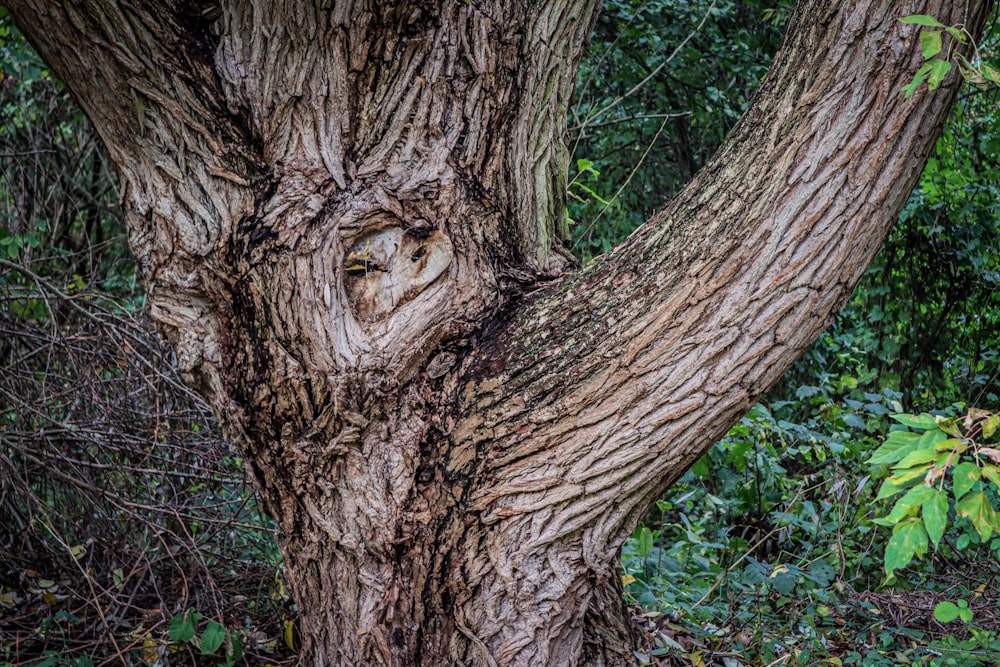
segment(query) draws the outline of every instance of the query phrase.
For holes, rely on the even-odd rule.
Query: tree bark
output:
[[[979,29],[986,1],[802,1],[762,90],[717,157],[676,200],[616,250],[577,271],[561,246],[568,153],[562,141],[575,72],[598,9],[598,2],[350,2],[171,2],[16,0],[7,4],[17,23],[89,114],[120,172],[130,240],[147,284],[149,313],[172,342],[181,368],[217,411],[281,532],[281,547],[302,617],[303,665],[623,665],[632,663],[633,636],[622,602],[617,553],[647,506],[737,420],[829,322],[870,261],[916,181],[957,90],[957,80],[904,101],[900,89],[920,64],[915,28],[897,23],[901,16],[920,12]]]

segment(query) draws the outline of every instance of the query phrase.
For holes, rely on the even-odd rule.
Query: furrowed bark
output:
[[[922,13],[977,28],[986,2],[803,2],[760,94],[719,155],[672,204],[619,248],[575,273],[560,244],[568,155],[562,140],[575,71],[597,12],[597,1],[368,3],[364,2],[50,2],[16,0],[10,13],[91,116],[120,172],[130,241],[146,280],[150,314],[174,345],[182,371],[210,399],[282,532],[282,550],[302,617],[303,665],[631,665],[632,633],[622,602],[617,552],[648,504],[746,410],[830,321],[876,250],[919,174],[958,84],[905,101],[899,90],[920,63],[915,29],[897,23],[903,14]]]
[[[489,481],[472,492],[472,507],[495,534],[518,544],[507,578],[486,576],[477,592],[484,600],[512,583],[519,596],[577,600],[581,579],[615,576],[615,553],[653,500],[730,428],[826,327],[848,297],[887,234],[919,176],[958,89],[957,76],[936,92],[924,90],[906,101],[901,91],[921,63],[916,28],[897,22],[907,14],[928,14],[980,30],[988,3],[851,3],[803,2],[794,15],[784,45],[753,104],[715,158],[671,204],[614,251],[520,304],[518,318],[504,323],[467,366],[463,420],[456,428],[456,448],[479,460],[479,474]]]

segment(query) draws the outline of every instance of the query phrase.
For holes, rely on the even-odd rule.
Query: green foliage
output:
[[[929,15],[911,15],[900,19],[902,23],[923,26],[919,34],[919,43],[925,62],[918,70],[909,84],[903,88],[906,97],[911,97],[918,88],[925,83],[931,91],[938,88],[952,68],[952,60],[957,64],[961,74],[965,80],[975,85],[986,88],[991,85],[1000,86],[1000,72],[988,64],[981,61],[972,36],[961,26],[946,26]],[[961,45],[970,45],[975,52],[971,61],[956,50]],[[948,48],[942,57],[945,33],[951,38]]]
[[[199,637],[198,630],[202,625],[205,616],[198,612],[190,609],[176,615],[171,619],[167,633],[170,639],[180,644],[189,643],[199,650],[202,655],[213,655],[223,648],[224,662],[218,663],[229,666],[241,661],[243,657],[242,642],[240,638],[240,633],[231,632],[223,625],[214,620],[207,620]]]
[[[121,298],[137,299],[135,269],[124,239],[117,204],[117,188],[109,166],[93,130],[60,83],[56,82],[4,12],[0,12],[0,258],[30,267],[35,273],[62,281],[67,278],[98,287]],[[12,283],[11,277],[0,271],[0,289]]]
[[[989,540],[982,539],[994,493],[969,467],[959,468],[959,500],[954,496],[954,466],[938,490],[922,484],[941,455],[973,456],[949,435],[942,436],[920,411],[960,403],[996,403],[1000,394],[1000,308],[995,295],[1000,276],[1000,112],[994,90],[964,95],[950,117],[935,152],[893,232],[843,312],[776,389],[767,405],[757,407],[658,503],[659,518],[641,528],[623,550],[626,590],[644,609],[662,616],[644,657],[651,662],[666,645],[692,663],[735,652],[748,664],[767,664],[782,659],[798,664],[891,665],[991,665],[997,663],[997,625],[983,587],[998,574],[995,527]],[[928,610],[941,602],[969,601],[973,619],[959,630],[932,629],[930,611],[913,631],[885,624],[894,603],[881,603],[881,596],[929,596]],[[891,482],[874,483],[861,463],[869,459]],[[882,533],[875,510],[887,501],[885,520],[892,518],[893,532]],[[872,593],[890,567],[894,593]],[[957,567],[980,574],[937,583]],[[613,181],[614,168],[600,162],[602,183]],[[914,412],[907,425],[890,417],[905,410]],[[993,52],[992,36],[980,47],[985,58]],[[933,50],[935,38],[924,38],[924,48]],[[832,568],[835,576],[823,578],[824,567]]]
[[[937,550],[946,534],[952,548],[962,550],[976,544],[989,544],[994,533],[1000,534],[997,494],[1000,489],[1000,452],[994,445],[1000,416],[974,409],[959,417],[900,414],[892,417],[903,426],[891,432],[882,446],[873,453],[868,462],[882,469],[889,465],[891,474],[883,483],[875,500],[890,498],[908,489],[895,503],[888,515],[875,520],[877,524],[892,527],[893,533],[885,549],[885,570],[888,580],[892,580],[895,570],[908,566],[913,559],[927,554],[928,538]],[[1000,561],[1000,538],[991,546]],[[947,493],[947,480],[951,476],[951,494]]]
[[[1000,401],[1000,309],[995,294],[1000,281],[1000,108],[995,103],[997,91],[973,91],[957,104],[918,185],[905,206],[898,223],[836,322],[799,360],[778,391],[788,397],[801,385],[830,385],[843,373],[857,379],[859,386],[875,394],[883,389],[899,392],[909,410],[919,411],[956,402],[994,404]],[[833,389],[831,398],[843,393]]]
[[[959,599],[954,602],[948,601],[943,601],[936,605],[933,613],[934,619],[942,623],[948,623],[960,619],[967,624],[973,620],[973,614],[968,605],[967,601],[963,599]]]
[[[731,0],[613,0],[606,2],[592,40],[590,52],[581,67],[575,102],[570,115],[570,143],[576,158],[600,171],[600,188],[587,181],[596,174],[580,168],[573,182],[584,183],[593,190],[581,193],[578,184],[570,187],[568,204],[574,253],[586,260],[611,249],[671,198],[708,160],[747,105],[769,65],[782,36],[782,24],[792,3],[780,0],[735,1]]]

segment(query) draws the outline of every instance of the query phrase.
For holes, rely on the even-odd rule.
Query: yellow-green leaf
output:
[[[897,523],[925,502],[931,498],[936,491],[932,488],[922,485],[912,488],[912,489],[896,502],[891,512],[887,517],[880,519],[876,519],[876,523],[883,525],[893,525]]]
[[[969,520],[973,525],[984,542],[988,541],[993,532],[996,519],[995,511],[983,492],[977,492],[968,495],[956,504],[956,510],[957,514]]]
[[[985,419],[982,425],[982,433],[985,438],[991,438],[997,431],[998,427],[1000,427],[1000,415],[996,415],[994,414]],[[994,71],[992,80],[1000,86],[1000,79]],[[983,65],[984,72],[989,69],[987,65]]]
[[[971,490],[980,477],[980,469],[976,464],[969,462],[965,462],[956,466],[953,470],[953,478],[954,496],[956,500],[960,500],[964,496]]]
[[[948,516],[948,505],[947,494],[943,491],[933,490],[932,495],[922,504],[922,519],[929,538],[936,548],[943,536]]]
[[[949,61],[936,58],[928,61],[931,66],[931,70],[927,79],[928,87],[931,91],[937,89],[951,69],[953,64]]]
[[[922,31],[919,38],[923,57],[927,59],[931,58],[939,53],[942,49],[942,31]]]
[[[903,414],[891,415],[892,419],[908,427],[926,430],[937,428],[937,421],[933,416],[927,413],[923,413],[919,415]]]
[[[902,471],[885,480],[884,481],[877,495],[876,500],[887,498],[912,486],[923,479],[931,466],[924,465],[917,468]]]
[[[891,576],[896,569],[902,568],[909,564],[913,557],[926,553],[928,546],[928,536],[921,520],[916,518],[912,518],[897,525],[886,547],[884,560],[886,573]]]
[[[980,70],[985,78],[1000,86],[1000,72],[984,63],[981,65]],[[1000,416],[995,415],[996,421],[993,426],[994,430],[1000,425]]]
[[[898,20],[905,24],[915,24],[930,27],[944,28],[946,26],[929,15],[909,15]]]
[[[909,488],[926,477],[930,466],[924,465],[917,468],[913,468],[899,472],[883,482],[874,500],[880,500],[896,494]]]
[[[895,470],[906,469],[922,464],[933,462],[942,465],[949,455],[947,452],[939,452],[933,449],[919,449],[909,454],[891,468]]]
[[[963,440],[956,438],[949,438],[939,442],[934,445],[934,449],[937,451],[949,451],[958,453],[962,453],[968,446]]]

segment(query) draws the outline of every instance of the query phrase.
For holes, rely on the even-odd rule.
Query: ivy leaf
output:
[[[905,24],[914,24],[928,27],[945,28],[946,26],[929,15],[909,15],[898,20]]]
[[[983,542],[987,541],[993,532],[996,521],[996,513],[984,493],[978,492],[967,496],[956,504],[956,510],[957,514],[969,520],[978,532]]]
[[[925,528],[932,543],[936,549],[943,536],[948,517],[948,503],[946,491],[933,490],[933,494],[922,504],[922,517]]]
[[[919,36],[922,54],[925,59],[930,59],[942,51],[942,31],[922,31]]]
[[[928,546],[928,536],[921,519],[913,518],[897,524],[886,547],[884,560],[887,575],[892,576],[894,570],[902,568],[909,564],[914,557],[926,553]]]
[[[927,78],[928,88],[933,91],[937,89],[951,69],[952,65],[950,61],[946,61],[938,58],[936,58],[929,61],[931,70]]]
[[[957,502],[970,491],[979,479],[980,475],[980,469],[976,464],[969,462],[965,462],[956,466],[953,471],[953,478],[954,496]]]

